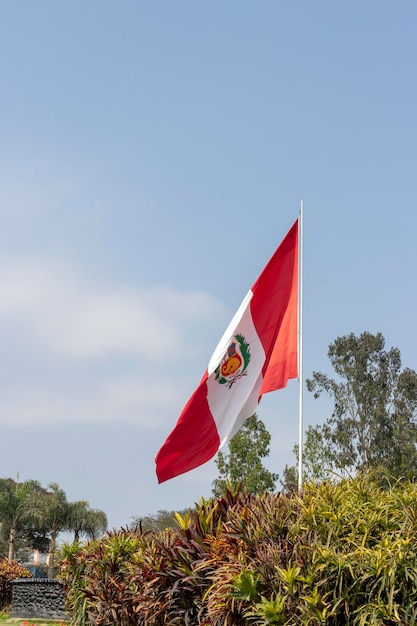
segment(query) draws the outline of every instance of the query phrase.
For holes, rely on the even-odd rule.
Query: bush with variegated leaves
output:
[[[0,610],[2,610],[10,605],[12,600],[12,581],[18,578],[31,578],[32,576],[31,572],[26,568],[22,566],[16,561],[10,561],[6,559],[0,559]]]
[[[366,475],[355,479],[306,486],[302,495],[265,494],[253,497],[240,490],[227,492],[221,500],[202,500],[185,516],[177,516],[178,528],[161,532],[115,531],[84,546],[64,546],[62,575],[67,593],[67,607],[71,613],[74,626],[92,624],[103,626],[176,626],[289,625],[366,626],[371,623],[386,626],[417,624],[417,485],[409,482],[381,485],[381,479]]]

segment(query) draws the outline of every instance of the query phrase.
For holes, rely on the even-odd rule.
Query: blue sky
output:
[[[316,370],[329,371],[327,345],[342,334],[382,331],[388,345],[400,348],[405,366],[417,369],[415,270],[417,219],[417,7],[414,1],[288,2],[271,1],[151,2],[92,0],[88,2],[3,0],[1,7],[0,34],[0,419],[0,476],[60,483],[70,500],[87,499],[92,507],[106,510],[111,527],[126,526],[134,517],[191,505],[202,496],[208,497],[217,474],[215,462],[158,486],[153,459],[202,375],[215,346],[242,299],[298,215],[301,196],[305,205],[304,377]],[[298,437],[298,383],[291,380],[286,390],[265,396],[258,412],[273,437],[267,466],[281,474],[286,463],[294,464],[292,449]],[[318,424],[328,416],[330,404],[304,393],[305,424]]]

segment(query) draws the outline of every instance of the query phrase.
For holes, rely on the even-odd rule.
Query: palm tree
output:
[[[99,537],[107,528],[107,516],[103,511],[91,509],[87,501],[76,501],[78,502],[69,503],[69,527],[68,529],[74,532],[74,542],[79,540],[83,534],[86,538],[93,539]]]
[[[24,524],[33,516],[35,502],[42,490],[41,486],[38,481],[30,480],[18,484],[14,480],[10,479],[0,479],[0,518],[2,529],[8,533],[8,561],[14,560],[15,548],[15,541],[17,533],[24,528]]]
[[[55,574],[55,560],[56,542],[58,534],[69,529],[69,523],[70,507],[65,492],[61,489],[57,483],[51,483],[38,504],[38,516],[40,524],[47,530],[50,540],[47,558],[48,568],[48,578],[53,578]]]

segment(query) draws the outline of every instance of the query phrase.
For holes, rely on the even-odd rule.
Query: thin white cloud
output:
[[[147,429],[156,429],[163,423],[169,424],[173,427],[181,406],[185,402],[184,393],[178,380],[163,378],[159,379],[155,376],[144,376],[141,371],[125,375],[78,385],[74,382],[67,386],[50,385],[39,387],[25,382],[3,389],[0,395],[0,424],[23,425],[34,424],[38,425],[70,423],[76,424],[91,423],[131,423]]]
[[[212,328],[225,314],[224,307],[205,292],[186,292],[165,287],[151,288],[101,287],[81,276],[71,268],[40,258],[5,259],[0,264],[0,334],[4,340],[0,378],[0,423],[17,425],[77,423],[133,423],[147,429],[165,424],[166,435],[203,372],[202,353],[207,351],[204,329]],[[12,363],[14,375],[9,374]]]
[[[223,307],[211,296],[204,292],[184,292],[164,287],[135,289],[131,288],[100,289],[76,275],[66,267],[57,267],[53,262],[36,259],[22,259],[3,262],[0,266],[0,324],[13,324],[14,331],[23,333],[28,342],[35,342],[43,348],[67,357],[88,358],[100,358],[117,354],[135,354],[151,360],[159,360],[173,355],[182,347],[187,327],[196,317],[201,321],[210,321],[223,311]]]

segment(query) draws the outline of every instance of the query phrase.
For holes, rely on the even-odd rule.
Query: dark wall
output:
[[[62,584],[59,580],[35,578],[29,579],[20,578],[12,581],[12,602],[11,617],[26,618],[35,618],[54,619],[61,620],[68,619],[68,615],[65,611],[65,599]]]

